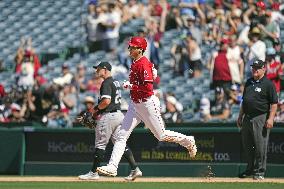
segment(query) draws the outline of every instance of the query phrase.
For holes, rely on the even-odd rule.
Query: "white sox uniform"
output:
[[[111,76],[110,72],[112,67],[108,62],[101,62],[98,66],[92,66],[96,69],[98,76],[105,78],[100,88],[100,96],[98,105],[92,109],[87,110],[93,112],[92,115],[94,117],[94,111],[97,120],[96,131],[95,145],[95,149],[93,161],[93,165],[91,171],[86,174],[79,176],[79,179],[86,180],[96,180],[100,178],[97,172],[98,165],[100,167],[100,162],[104,160],[105,149],[110,139],[111,139],[114,144],[117,139],[124,116],[120,110],[121,102],[121,87],[119,82],[114,80]],[[131,173],[124,179],[128,181],[133,181],[138,177],[142,176],[142,173],[138,167],[136,163],[130,148],[126,146],[123,150],[124,156],[128,162],[131,168]],[[101,107],[101,109],[98,108]]]
[[[103,98],[107,98],[111,99],[111,103],[105,109],[101,111],[100,117],[97,121],[96,132],[95,131],[96,135],[95,147],[100,149],[105,150],[106,147],[109,141],[110,138],[114,144],[115,141],[119,130],[120,126],[124,117],[123,113],[120,110],[121,88],[119,82],[114,80],[112,77],[108,77],[110,78],[105,79],[102,84],[100,90],[100,97],[99,101],[103,99]]]
[[[116,143],[114,145],[112,154],[108,166],[111,166],[117,168],[123,154],[126,144],[126,142],[134,128],[142,121],[144,122],[146,127],[149,128],[156,138],[160,141],[174,142],[179,144],[187,148],[191,157],[195,157],[197,150],[193,136],[187,136],[183,134],[165,129],[164,123],[160,113],[160,102],[158,98],[153,94],[153,83],[155,72],[153,75],[153,65],[146,57],[142,56],[141,58],[133,62],[130,69],[129,81],[131,102],[128,109],[117,137]],[[112,176],[116,176],[113,173]],[[100,171],[99,167],[97,170]]]

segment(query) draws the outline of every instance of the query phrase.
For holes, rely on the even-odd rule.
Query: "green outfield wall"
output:
[[[141,128],[136,128],[128,140],[128,144],[131,148],[138,163],[146,176],[207,176],[205,175],[234,177],[245,168],[244,156],[240,139],[240,130],[233,124],[219,124],[221,123],[203,124],[199,123],[189,125],[185,124],[175,125],[168,125],[168,128],[185,134],[195,136],[198,148],[198,152],[195,159],[190,158],[188,154],[184,148],[176,144],[164,142],[160,142],[155,139],[148,129]],[[91,167],[92,157],[95,147],[94,148],[95,135],[94,131],[80,127],[69,129],[50,129],[42,127],[30,126],[2,128],[0,128],[0,153],[1,157],[0,166],[0,174],[5,175],[11,174],[18,175],[76,175],[87,172]],[[284,177],[284,128],[281,124],[272,129],[268,150],[268,162],[267,177]],[[119,170],[119,175],[127,175],[129,171],[129,167],[123,158]],[[109,159],[113,145],[108,144],[105,160]]]

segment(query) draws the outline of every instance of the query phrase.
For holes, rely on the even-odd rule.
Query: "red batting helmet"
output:
[[[134,47],[138,47],[144,50],[146,50],[147,46],[147,40],[146,42],[145,38],[137,36],[133,36],[135,37],[131,37],[130,42],[129,40],[128,45]]]

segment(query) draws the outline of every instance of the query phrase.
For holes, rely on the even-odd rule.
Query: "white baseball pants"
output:
[[[150,97],[146,102],[136,103],[131,102],[129,106],[128,110],[124,118],[120,131],[118,132],[118,136],[113,148],[112,154],[108,165],[112,165],[117,168],[125,149],[127,140],[135,127],[142,121],[144,122],[146,127],[149,128],[156,138],[160,141],[174,142],[179,144],[185,147],[189,145],[191,141],[190,141],[186,135],[176,132],[168,130],[165,130],[165,126],[162,118],[160,112],[160,102],[158,98],[154,95]],[[144,142],[142,141],[136,141],[139,142]]]

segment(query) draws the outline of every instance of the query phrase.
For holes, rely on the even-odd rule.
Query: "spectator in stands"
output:
[[[248,2],[248,9],[244,12],[243,17],[245,24],[250,25],[250,32],[252,32],[252,30],[260,24],[265,25],[266,23],[266,5],[263,1],[259,1],[255,3],[253,2],[255,1],[250,1],[252,2]]]
[[[53,81],[54,83],[60,86],[64,86],[66,84],[70,84],[72,80],[73,76],[74,75],[70,72],[69,67],[65,62],[62,66],[62,76],[58,77],[59,78],[54,78]]]
[[[214,28],[215,32],[214,30],[215,35],[214,33],[215,40],[219,40],[225,33],[227,24],[226,21],[225,12],[225,8],[223,3],[222,0],[216,0],[215,2],[214,0],[213,10],[215,15],[215,19],[213,21],[215,27]]]
[[[229,47],[227,52],[228,66],[229,64],[230,73],[232,78],[232,82],[240,85],[241,84],[243,80],[244,66],[244,62],[241,56],[241,48],[237,45],[236,40],[237,40],[235,35],[229,39]]]
[[[280,6],[281,4],[278,2],[273,2],[271,6],[272,10],[271,11],[271,17],[272,21],[274,21],[278,23],[280,23],[284,21],[284,15],[282,14],[281,14],[280,10]],[[282,4],[282,9],[283,9],[283,5]]]
[[[41,64],[38,57],[35,52],[34,48],[32,46],[32,38],[28,38],[28,40],[27,40],[24,38],[22,38],[20,44],[19,49],[18,47],[17,53],[15,59],[16,64],[15,71],[16,73],[20,74],[24,71],[21,69],[25,69],[22,66],[23,61],[29,61],[32,66],[34,70],[34,77],[37,75],[38,71],[41,66]]]
[[[64,125],[64,121],[60,118],[62,118],[60,110],[58,106],[57,105],[53,105],[55,106],[52,106],[50,110],[44,118],[43,122],[45,123],[48,128],[60,128],[63,123]]]
[[[177,110],[177,111],[182,112],[184,108],[182,104],[177,100],[175,106]],[[164,94],[164,99],[165,97],[164,101],[168,100],[167,99],[167,97],[172,96],[176,99],[177,99],[174,93],[172,92],[168,92]]]
[[[136,1],[138,0],[129,0],[128,3],[127,3],[123,6],[122,23],[125,23],[132,19],[140,18],[142,17],[143,9],[143,5],[140,3]]]
[[[72,83],[76,88],[78,92],[82,92],[86,91],[87,87],[88,77],[87,79],[85,72],[86,74],[86,67],[82,64],[78,64],[77,67],[77,73],[76,71],[75,75],[72,80]]]
[[[83,112],[88,111],[92,111],[92,110],[94,107],[95,103],[95,99],[91,96],[87,96],[84,98],[83,105],[84,103],[84,108],[82,108],[83,110],[78,114],[79,115],[77,116],[82,115]],[[77,121],[79,120],[75,119],[76,122],[79,122]]]
[[[50,110],[46,116],[46,120],[47,127],[54,128],[58,128],[62,127],[63,128],[72,127],[72,123],[70,119],[65,112],[62,111],[59,106],[55,105],[53,105]]]
[[[149,25],[148,26],[147,24],[148,28],[146,27],[139,28],[137,31],[138,36],[140,36],[146,39],[147,43],[147,46],[149,47],[154,44],[153,43],[152,37],[149,35],[149,31],[151,30]],[[152,46],[152,51],[151,48],[148,48],[145,50],[144,55],[146,57],[150,60],[152,55],[153,56],[154,56],[158,55],[158,48],[156,48],[159,44]],[[125,53],[127,58],[128,58],[128,69],[129,69],[132,62],[132,59],[129,57],[128,44],[129,39],[127,39],[127,41],[125,43],[127,46]],[[154,27],[158,27],[158,25],[154,25]],[[159,57],[157,57],[157,58],[159,62]],[[157,54],[155,54],[156,52]]]
[[[85,103],[86,109],[87,111],[91,111],[94,107],[95,103],[95,99],[91,96],[86,96],[84,100],[84,105]]]
[[[6,71],[8,70],[5,68],[4,62],[1,58],[0,60],[0,73]]]
[[[203,44],[202,43],[202,33],[199,27],[195,25],[196,21],[196,17],[194,16],[188,16],[186,19],[186,23],[184,23],[184,32],[187,33],[191,33],[192,36],[198,44],[199,45]]]
[[[163,33],[159,31],[159,24],[157,20],[155,18],[151,17],[146,20],[146,29],[144,29],[145,33],[139,32],[141,37],[142,36],[144,35],[147,42],[147,46],[150,47],[146,49],[145,56],[148,57],[149,57],[149,59],[154,65],[156,69],[158,69],[160,62],[159,52],[160,44],[160,40],[163,34]]]
[[[182,76],[184,75],[186,70],[188,70],[189,60],[189,56],[188,51],[187,49],[185,40],[184,40],[179,43],[174,43],[172,47],[171,48],[171,55],[173,59],[173,66],[174,74],[178,76]]]
[[[245,26],[242,21],[241,17],[242,13],[241,7],[242,3],[241,2],[237,0],[233,0],[233,4],[229,4],[228,6],[230,7],[230,11],[228,11],[227,16],[227,21],[230,26],[231,26],[229,30],[229,34],[231,35],[233,34],[238,36],[244,28]],[[222,2],[225,4],[228,2]]]
[[[35,77],[35,83],[33,88],[36,90],[38,89],[43,85],[47,83],[47,80],[44,76],[44,74],[42,70],[40,68],[38,72],[38,73]]]
[[[244,27],[239,34],[237,38],[237,44],[238,44],[246,50],[248,46],[250,41],[249,37],[249,33],[250,27],[249,25],[244,25]]]
[[[170,9],[168,14],[166,18],[166,25],[165,30],[167,31],[173,29],[177,29],[183,25],[181,24],[183,24],[181,19],[180,18],[180,12],[178,8],[179,7],[172,6],[172,8]]]
[[[23,95],[23,91],[22,88],[18,88],[16,85],[12,85],[8,92],[7,90],[6,93],[6,94],[2,100],[3,100],[3,104],[7,99],[6,98],[7,96],[9,100],[10,99],[12,100],[11,103],[13,102],[17,102],[18,104],[18,99],[21,99]]]
[[[182,19],[186,20],[188,17],[192,17],[195,16],[195,7],[197,3],[198,5],[198,1],[196,0],[179,0],[179,4],[178,5],[180,9],[180,14],[182,18]]]
[[[224,121],[228,119],[230,115],[230,106],[225,96],[225,93],[223,88],[221,87],[216,87],[215,92],[215,100],[211,103],[209,119],[210,121],[215,120],[217,120]]]
[[[258,23],[266,24],[265,23],[265,5],[262,3],[261,2],[258,7],[257,5],[254,1],[249,1],[243,5],[245,5],[243,16],[243,22],[245,25],[244,29],[241,32],[238,38],[238,43],[241,45],[245,44],[249,44],[249,35],[251,35],[251,33],[254,27],[256,27]],[[249,70],[248,72],[248,78],[249,76]],[[262,7],[259,6],[261,5]]]
[[[206,44],[208,46],[215,47],[216,43],[216,37],[217,39],[216,32],[217,34],[216,29],[218,26],[214,23],[215,17],[215,13],[213,11],[209,11],[208,9],[208,14],[206,16],[206,25],[205,23],[202,27],[202,37],[204,44]],[[208,5],[207,6],[208,8]]]
[[[17,50],[14,60],[16,65],[15,66],[15,72],[17,73],[21,72],[19,70],[19,68],[21,65],[23,61],[25,52],[24,53],[24,49],[21,47],[20,46]]]
[[[230,72],[229,65],[227,57],[227,52],[229,41],[229,40],[224,38],[221,40],[220,49],[218,52],[214,52],[211,59],[210,64],[210,69],[212,74],[213,72],[213,77],[212,84],[214,89],[217,87],[222,87],[225,91],[227,95],[229,91],[232,84],[232,77]]]
[[[247,62],[245,66],[245,74],[246,78],[252,77],[251,76],[251,70],[250,66],[253,61],[253,60],[258,59],[265,61],[266,46],[264,42],[260,40],[260,32],[261,32],[258,27],[254,27],[249,35],[250,41],[248,45],[249,45],[249,50],[248,55]]]
[[[266,47],[265,43],[261,40],[261,29],[260,31],[259,27],[255,26],[256,27],[252,28],[249,34],[250,43],[248,44],[250,48],[249,60],[250,59],[257,57],[262,58],[260,59],[265,59],[265,50],[262,50],[266,48]],[[260,48],[261,52],[257,52],[257,47]]]
[[[11,107],[11,112],[12,112],[8,119],[9,119],[9,122],[22,122],[27,121],[24,119],[24,115],[25,111],[24,113],[25,110],[21,108],[19,104],[13,103],[12,102],[10,109]]]
[[[11,111],[10,107],[12,103],[12,99],[8,96],[5,96],[2,100],[2,102],[0,106],[0,122],[9,122],[9,116],[11,115]]]
[[[275,122],[282,122],[283,124],[284,120],[284,99],[280,100],[280,101],[278,105],[279,109],[277,113],[275,118]]]
[[[231,92],[230,90],[228,102],[230,106],[235,105],[233,104],[239,105],[240,105],[240,104],[242,100],[242,95],[240,91],[240,87],[239,89],[238,85],[234,84],[231,87]]]
[[[118,53],[117,51],[118,60],[120,64],[121,65],[122,65],[128,70],[129,70],[132,62],[131,58],[128,55],[128,45],[127,41],[130,39],[126,38],[122,43],[123,43],[123,48],[119,49]],[[147,57],[149,57],[149,55],[147,56],[147,52],[145,52],[145,56]],[[140,32],[141,31],[138,31],[138,36]]]
[[[207,122],[210,118],[210,100],[206,97],[203,96],[200,101],[200,106],[199,110],[200,118],[202,122]]]
[[[36,121],[46,123],[47,121],[47,116],[50,111],[56,107],[55,109],[60,109],[60,102],[58,96],[58,92],[56,86],[52,84],[47,84],[46,86],[42,86],[39,90],[35,91],[33,91],[30,102],[29,103],[29,107],[31,110],[31,118]]]
[[[0,99],[2,100],[3,97],[7,95],[6,94],[4,86],[0,83]]]
[[[146,25],[147,33],[147,37],[146,37],[148,45],[147,49],[151,50],[150,51],[150,61],[154,64],[157,71],[160,63],[159,51],[160,45],[160,41],[165,31],[166,19],[166,17],[168,13],[168,9],[167,7],[168,5],[166,1],[161,1],[159,5],[162,9],[161,8],[161,13],[160,17],[156,18],[152,17],[146,18],[145,25]]]
[[[35,81],[34,78],[35,71],[33,63],[30,54],[26,53],[24,57],[23,62],[19,65],[18,70],[18,78],[17,85],[22,88],[25,89],[31,90],[33,86]]]
[[[98,94],[99,92],[99,91],[102,81],[103,80],[99,77],[98,77],[94,74],[92,78],[92,79],[89,80],[87,84],[87,91],[91,91],[95,94]]]
[[[39,59],[37,55],[36,53],[35,55],[34,49],[30,49],[32,50],[27,50],[25,56],[29,56],[31,62],[32,62],[34,69],[34,77],[36,77],[38,73],[38,71],[41,66],[40,60]]]
[[[32,95],[32,91],[28,91],[23,94],[23,98],[20,102],[21,108],[21,113],[24,119],[28,121],[34,121],[31,114],[32,114],[32,109],[34,106],[34,104],[35,96]],[[33,90],[37,90],[39,89],[35,89]]]
[[[103,5],[107,11],[105,16],[101,23],[102,26],[105,27],[103,43],[103,50],[114,53],[118,45],[119,35],[119,31],[121,23],[122,23],[121,18],[121,12],[116,9],[116,5],[114,2],[110,2],[106,4],[108,5]]]
[[[279,39],[280,35],[280,29],[278,24],[272,20],[271,16],[271,12],[270,11],[266,11],[266,23],[264,25],[260,23],[257,25],[260,29],[262,34],[262,38],[265,43],[267,49],[268,48],[273,47],[273,42],[278,39]]]
[[[147,8],[148,13],[146,17],[144,18],[150,17],[158,19],[162,16],[162,12],[166,10],[164,8],[168,9],[167,10],[167,12],[170,8],[170,4],[165,0],[149,0]]]
[[[274,42],[274,46],[273,46],[276,52],[275,59],[277,62],[281,62],[282,66],[284,62],[284,52],[282,47],[282,43],[278,40],[275,40]]]
[[[276,88],[276,92],[278,93],[278,97],[280,95],[281,83],[280,79],[283,74],[283,69],[282,71],[281,63],[276,61],[275,58],[276,52],[274,48],[272,47],[270,48],[268,48],[266,52],[266,77],[271,80],[274,84]]]
[[[177,106],[178,103],[175,97],[173,96],[168,96],[166,99],[166,111],[162,116],[166,124],[167,123],[181,123],[182,121],[182,115],[180,111],[178,111]]]
[[[102,22],[103,22],[105,17],[106,17],[106,14],[100,5],[97,5],[97,2],[90,2],[90,4],[88,6],[88,14],[86,22],[86,27],[88,44],[89,52],[94,52],[98,50],[102,50],[103,49],[102,45],[103,43],[104,33],[106,29],[103,25]]]
[[[61,105],[61,110],[62,112],[67,114],[68,115],[71,110],[76,109],[77,102],[76,89],[73,85],[69,84],[65,84],[67,85],[64,85],[62,90],[61,90],[59,94],[59,98]]]
[[[202,73],[202,68],[203,66],[201,60],[201,50],[197,42],[194,37],[193,37],[191,33],[188,33],[187,36],[186,40],[187,44],[187,49],[189,57],[189,61],[190,67],[193,71],[193,77],[196,78],[200,77]]]

